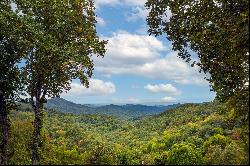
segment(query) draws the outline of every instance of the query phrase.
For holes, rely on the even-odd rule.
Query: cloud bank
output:
[[[94,58],[95,67],[95,71],[104,75],[110,76],[115,75],[130,74],[144,77],[154,79],[166,80],[170,80],[179,84],[208,85],[208,81],[204,80],[205,75],[200,73],[198,67],[192,67],[184,61],[177,57],[177,52],[172,52],[165,46],[164,46],[163,42],[152,36],[144,35],[133,34],[123,31],[118,31],[117,33],[113,33],[112,37],[106,37],[105,39],[109,40],[107,47],[107,53],[103,59],[98,58]]]
[[[76,83],[72,83],[71,85],[71,89],[69,92],[61,94],[63,95],[61,96],[103,96],[113,94],[116,92],[116,86],[111,82],[104,82],[103,80],[95,79],[90,79],[89,84],[89,88],[87,88],[80,84]]]
[[[176,95],[180,95],[181,93],[178,89],[171,84],[163,84],[153,85],[149,84],[144,87],[144,88],[150,92],[155,93],[164,93]]]

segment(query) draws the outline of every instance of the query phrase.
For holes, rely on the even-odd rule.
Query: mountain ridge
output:
[[[49,99],[46,105],[46,108],[51,109],[56,109],[56,110],[64,113],[83,114],[91,114],[106,115],[123,118],[129,119],[133,118],[137,118],[151,115],[155,115],[163,112],[169,109],[174,108],[175,108],[181,105],[182,104],[174,104],[166,106],[162,105],[148,106],[149,105],[135,104],[131,104],[117,105],[113,104],[105,105],[97,106],[99,105],[83,104],[85,105],[75,103],[62,98],[52,98],[54,99]]]

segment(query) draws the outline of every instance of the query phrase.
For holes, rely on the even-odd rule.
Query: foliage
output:
[[[69,84],[72,78],[73,79],[79,78],[83,84],[83,85],[88,86],[88,78],[92,76],[93,66],[92,55],[100,56],[104,56],[105,50],[104,48],[106,41],[100,40],[96,33],[95,24],[96,23],[93,3],[91,0],[85,1],[73,1],[64,0],[56,2],[57,1],[44,0],[40,1],[26,0],[15,0],[17,7],[16,12],[21,12],[28,25],[25,30],[28,35],[23,37],[27,40],[30,41],[29,52],[24,58],[26,62],[26,66],[24,66],[25,72],[27,79],[28,91],[31,97],[36,97],[36,90],[41,91],[38,98],[43,104],[46,100],[45,96],[58,96],[64,90],[69,90]]]
[[[77,114],[67,114],[59,112],[55,110],[48,110],[45,115],[43,137],[43,146],[40,151],[41,159],[41,164],[74,164],[103,165],[107,164],[112,165],[135,165],[144,164],[149,165],[160,164],[183,165],[217,164],[240,165],[248,164],[248,156],[249,152],[248,141],[248,134],[246,134],[244,128],[231,128],[228,119],[229,113],[226,109],[225,105],[217,102],[197,104],[183,104],[177,108],[168,110],[158,115],[150,116],[137,119],[119,119],[113,116]],[[27,148],[30,144],[30,140],[21,141],[31,137],[31,122],[34,115],[30,112],[21,112],[11,111],[12,128],[11,143],[19,153],[14,153],[14,156],[10,159],[10,163],[15,164],[24,164],[31,160],[30,154],[28,154]],[[17,157],[22,151],[22,160]],[[22,140],[17,143],[18,139]]]
[[[191,63],[192,65],[196,64],[200,67],[202,71],[211,75],[209,79],[211,87],[216,93],[218,98],[223,101],[227,101],[230,106],[237,110],[237,114],[245,116],[244,122],[248,118],[249,102],[249,18],[249,0],[243,0],[230,1],[220,0],[203,0],[199,1],[185,0],[148,0],[146,5],[150,12],[147,19],[150,34],[159,35],[166,35],[169,40],[173,42],[173,50],[178,51],[178,56],[189,62],[194,59],[193,52],[197,53],[198,57],[198,62]],[[170,20],[165,18],[171,15]]]
[[[21,40],[20,33],[20,29],[18,29],[22,26],[20,18],[18,15],[11,10],[11,6],[9,1],[5,0],[0,2],[0,30],[1,28],[0,35],[0,94],[5,96],[6,100],[14,102],[17,97],[18,90],[21,90],[22,85],[21,82],[21,77],[20,72],[16,63],[20,62],[20,61],[22,57],[22,49],[21,45],[25,44],[19,40]]]
[[[25,76],[26,92],[29,94],[35,116],[32,152],[32,164],[38,164],[39,162],[38,149],[43,118],[42,116],[43,104],[46,103],[48,97],[58,96],[65,90],[69,90],[72,79],[79,79],[84,86],[88,87],[88,80],[92,75],[94,67],[93,60],[91,59],[91,55],[104,56],[106,42],[99,39],[96,32],[95,25],[96,21],[94,9],[94,5],[92,0],[63,0],[59,1],[43,0],[14,0],[13,2],[16,6],[16,12],[22,16],[26,26],[22,31],[26,33],[22,37],[29,42],[28,49],[27,47],[28,52],[22,59],[25,63],[23,69],[23,73]]]
[[[183,144],[174,144],[173,148],[172,148],[168,154],[167,159],[167,164],[172,165],[199,165],[203,163],[202,158],[202,156],[201,151],[197,150],[194,144],[185,144],[181,143]]]
[[[13,109],[15,106],[15,101],[18,100],[22,90],[23,90],[23,86],[22,81],[23,81],[21,73],[17,65],[20,61],[23,56],[25,48],[25,43],[22,39],[22,32],[19,30],[24,26],[22,23],[22,18],[14,12],[11,8],[11,1],[7,0],[0,1],[0,30],[1,28],[0,35],[0,126],[1,138],[0,147],[1,155],[0,164],[7,164],[7,154],[6,149],[8,141],[9,129],[10,126],[8,117],[9,109]]]

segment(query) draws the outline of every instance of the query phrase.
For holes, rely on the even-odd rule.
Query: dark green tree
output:
[[[243,115],[244,118],[248,119],[249,101],[249,7],[249,0],[243,0],[228,1],[224,0],[202,0],[198,1],[188,0],[148,0],[146,6],[150,11],[147,20],[149,27],[149,35],[166,35],[169,40],[173,42],[173,50],[178,51],[178,56],[189,62],[192,60],[192,51],[198,54],[199,62],[193,61],[192,66],[196,64],[201,68],[200,72],[210,73],[211,77],[206,79],[208,79],[212,88],[217,94],[217,98],[223,101],[227,101],[233,108],[237,110],[237,116]],[[166,15],[171,15],[170,20],[166,19]]]
[[[20,94],[22,90],[22,82],[20,69],[18,68],[17,64],[21,59],[23,54],[21,53],[26,49],[23,49],[25,45],[23,41],[20,37],[21,32],[20,31],[22,25],[20,17],[12,10],[11,5],[11,1],[7,0],[0,1],[0,127],[1,134],[0,136],[1,140],[0,145],[0,149],[1,155],[0,164],[7,165],[7,145],[9,137],[9,129],[10,125],[9,123],[8,114],[9,110],[15,108],[15,101],[18,100]]]
[[[39,164],[39,148],[41,145],[41,140],[40,138],[42,126],[42,112],[44,103],[46,103],[48,97],[52,97],[59,96],[63,90],[69,90],[72,79],[76,79],[79,78],[84,86],[88,87],[88,80],[92,75],[93,67],[94,65],[91,59],[91,55],[104,56],[105,50],[105,41],[100,40],[96,33],[95,24],[96,23],[94,9],[94,5],[92,0],[62,0],[58,1],[44,0],[16,0],[15,2],[19,11],[27,21],[28,26],[26,30],[27,34],[23,37],[32,43],[29,49],[30,51],[24,59],[26,63],[24,70],[27,82],[27,91],[31,98],[31,101],[35,115],[32,151],[32,164]]]

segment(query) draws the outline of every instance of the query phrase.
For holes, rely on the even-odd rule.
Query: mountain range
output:
[[[66,113],[81,114],[90,114],[105,115],[123,118],[129,119],[142,117],[150,115],[155,115],[163,112],[169,109],[175,108],[182,104],[174,104],[166,106],[160,105],[151,106],[138,104],[134,104],[116,105],[112,104],[106,105],[93,105],[89,104],[87,105],[77,104],[66,100],[62,98],[54,98],[48,100],[46,106],[44,106],[48,109],[54,109],[60,112]]]

